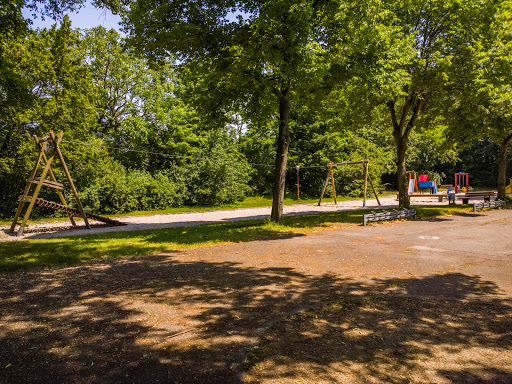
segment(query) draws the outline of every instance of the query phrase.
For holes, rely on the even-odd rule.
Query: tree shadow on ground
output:
[[[458,273],[414,279],[374,280],[373,290],[383,292],[391,286],[393,294],[389,293],[362,298],[346,297],[330,304],[310,309],[291,316],[273,326],[262,338],[258,346],[249,353],[252,359],[247,377],[248,382],[266,383],[327,382],[350,383],[363,382],[388,383],[512,383],[512,353],[509,347],[512,340],[512,308],[509,301],[492,298],[501,292],[494,283]],[[476,299],[489,299],[484,302]]]
[[[106,382],[229,383],[235,381],[236,369],[235,362],[242,345],[256,336],[259,328],[271,320],[302,307],[329,301],[344,301],[348,296],[386,292],[397,280],[356,281],[329,274],[313,276],[300,273],[292,268],[257,268],[233,262],[210,262],[181,259],[176,255],[102,262],[84,266],[18,274],[5,274],[0,277],[0,382]],[[457,323],[443,322],[437,329],[422,320],[426,315],[436,320],[448,307],[417,305],[405,314],[404,323],[395,329],[374,321],[374,317],[360,311],[355,319],[375,334],[391,332],[398,338],[400,327],[407,327],[409,334],[420,333],[424,338],[445,333],[456,336],[453,342],[460,346],[484,345],[499,339],[510,342],[510,318],[503,318],[508,306],[496,299],[492,307],[497,319],[490,323],[472,308],[461,314],[465,320]],[[490,281],[481,281],[476,277],[458,274],[424,279],[426,286],[446,282],[446,290],[452,289],[462,298],[497,295],[499,289]],[[380,353],[395,354],[405,366],[409,361],[409,350],[392,345],[382,345],[365,351],[353,361],[341,355],[331,362],[351,364],[378,358]],[[403,280],[397,283],[405,291],[420,293],[422,279]],[[377,310],[393,316],[393,307],[388,305]],[[401,335],[400,344],[414,339]],[[432,343],[441,343],[442,339],[430,338]],[[475,325],[480,327],[481,335],[475,331]],[[329,341],[329,334],[322,334]],[[484,365],[481,369],[493,369]]]

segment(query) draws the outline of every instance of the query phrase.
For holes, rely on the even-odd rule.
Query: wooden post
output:
[[[300,200],[300,179],[299,175],[300,171],[300,165],[296,165],[297,175],[297,198],[299,202]]]
[[[8,233],[13,233],[18,220],[21,214],[25,201],[23,201],[23,198],[28,196],[32,183],[27,182],[26,186],[16,212],[14,218],[13,222]],[[32,179],[34,178],[42,158],[43,158],[45,147],[46,149],[47,142],[48,141],[44,140],[42,145],[40,145],[40,152],[34,167],[31,173],[29,178]],[[34,136],[34,140],[36,141],[36,144],[39,144],[39,139]]]
[[[58,145],[62,138],[64,132],[60,132],[56,137],[53,132],[50,132],[50,136],[54,142],[55,146],[55,150],[62,164],[63,169],[65,173],[71,188],[78,208],[80,212],[85,223],[87,229],[91,229],[91,228],[86,215],[84,211],[76,189],[73,182],[70,174],[67,168],[65,161]]]
[[[51,155],[44,167],[38,183],[32,197],[19,229],[18,230],[17,236],[22,236],[23,232],[36,200],[39,193],[42,187],[47,174],[49,170],[54,157],[55,152],[51,154]]]
[[[330,176],[332,184],[333,194],[335,206],[336,204],[337,206],[336,193],[334,180],[333,173],[333,165],[335,165],[331,162],[330,164],[329,162],[329,168]]]
[[[322,205],[321,204],[322,199],[326,190],[327,185],[329,181],[330,175],[328,170],[327,175],[322,192],[320,198],[319,203],[318,201],[318,206]]]
[[[370,182],[371,187],[376,198],[378,205],[381,206],[381,204],[378,197],[377,193],[375,189],[370,175],[368,171],[367,176],[368,174],[368,178]],[[369,161],[368,163],[368,168],[369,166]]]
[[[363,163],[364,175],[364,190],[363,203],[363,207],[367,206],[366,205],[367,188],[368,176],[368,160],[365,160]]]

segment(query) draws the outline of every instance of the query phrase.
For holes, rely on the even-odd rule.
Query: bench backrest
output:
[[[497,193],[493,191],[483,191],[477,192],[479,191],[475,191],[473,192],[466,192],[466,196],[470,197],[471,196],[493,196]]]

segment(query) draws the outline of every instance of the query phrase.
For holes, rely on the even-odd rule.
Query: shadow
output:
[[[254,367],[248,373],[248,382],[276,381],[281,383],[310,382],[358,383],[363,382],[398,383],[508,383],[512,373],[510,343],[512,339],[510,332],[512,325],[512,308],[501,303],[467,303],[456,301],[421,298],[385,297],[375,297],[362,300],[345,299],[329,305],[302,312],[277,324],[263,336],[256,350],[260,358],[252,362]]]
[[[195,259],[194,254],[175,254],[101,262],[82,266],[0,276],[0,382],[88,382],[109,383],[113,382],[226,383],[236,382],[237,359],[240,348],[258,335],[258,330],[270,321],[303,307],[316,306],[326,302],[339,302],[343,311],[331,311],[334,315],[319,323],[312,315],[274,337],[286,344],[284,351],[276,349],[264,357],[277,360],[286,375],[297,371],[296,362],[315,365],[306,373],[314,382],[329,376],[329,381],[337,381],[329,367],[345,365],[362,377],[379,377],[388,382],[401,382],[390,367],[402,367],[397,372],[413,369],[416,355],[428,360],[433,355],[425,345],[454,348],[490,347],[496,345],[510,345],[512,321],[510,308],[496,298],[492,305],[485,304],[485,314],[479,306],[454,305],[450,302],[396,298],[370,299],[372,295],[386,293],[390,285],[397,283],[396,279],[364,281],[342,278],[336,274],[308,275],[290,267],[259,267],[239,261],[209,262]],[[442,285],[442,292],[453,291],[457,297],[495,297],[500,290],[492,282],[461,274],[402,280],[398,284],[406,294],[431,292],[426,288]],[[348,350],[330,354],[324,348],[338,340],[342,336]],[[344,324],[365,331],[362,338],[342,334]],[[309,354],[301,354],[301,342],[317,342]],[[501,368],[481,363],[478,368],[487,372]],[[458,372],[443,370],[444,378]],[[225,261],[230,259],[229,248],[225,248]],[[304,333],[300,327],[314,325]],[[362,296],[371,296],[368,300],[354,299]],[[370,367],[357,371],[360,364]]]
[[[427,218],[423,219],[424,221],[431,222],[446,222],[453,221],[453,219],[448,217],[434,217],[432,218]]]
[[[494,282],[458,273],[414,279],[374,279],[372,284],[362,287],[365,294],[386,291],[386,287],[397,287],[393,294],[367,295],[362,298],[356,298],[345,295],[335,302],[303,311],[289,317],[273,326],[261,339],[258,346],[249,353],[251,366],[246,377],[249,383],[276,380],[283,383],[304,382],[367,382],[420,383],[448,382],[455,383],[510,383],[512,376],[512,352],[509,347],[512,340],[512,307],[510,302],[496,298],[501,292]],[[486,301],[474,301],[475,297]],[[457,299],[471,299],[463,302]]]
[[[440,370],[440,374],[453,383],[484,384],[496,384],[500,383],[505,384],[512,383],[512,373],[497,369],[493,369],[483,368],[479,369],[477,368],[472,371],[468,370],[456,371],[458,372]]]
[[[408,279],[399,279],[395,280],[395,284],[399,287],[406,287],[404,294],[416,296],[420,295],[441,298],[464,299],[470,298],[475,299],[475,298],[490,299],[494,296],[498,295],[502,293],[494,282],[480,280],[479,276],[471,276],[460,273],[450,273],[441,275],[434,275],[412,280]],[[385,281],[383,284],[377,283],[383,287],[389,282]]]

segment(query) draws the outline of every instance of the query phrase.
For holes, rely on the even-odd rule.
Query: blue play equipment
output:
[[[418,184],[419,188],[428,188],[430,189],[430,193],[435,194],[437,194],[437,185],[436,181],[429,181],[428,179],[428,175],[420,175],[419,177]]]

